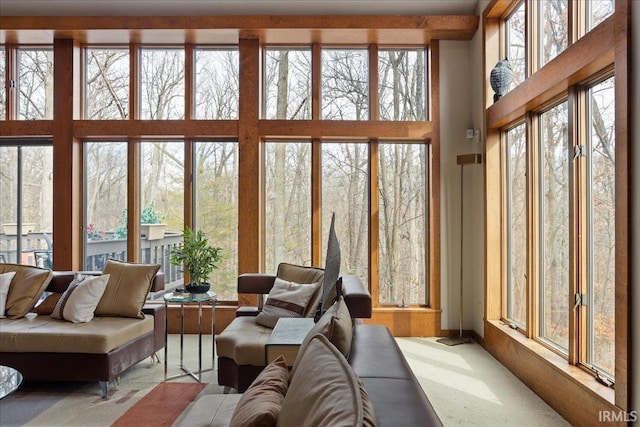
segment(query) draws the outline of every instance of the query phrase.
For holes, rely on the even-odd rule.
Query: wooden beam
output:
[[[2,16],[2,29],[0,33],[0,43],[15,43],[50,44],[53,38],[72,38],[82,43],[149,43],[236,44],[242,38],[260,38],[261,42],[274,44],[327,43],[343,43],[348,39],[350,43],[367,44],[371,43],[394,44],[427,44],[431,39],[454,40],[471,40],[478,28],[479,17],[474,15],[342,15],[248,16],[22,16]]]
[[[241,39],[239,49],[240,66],[239,97],[239,121],[238,128],[239,160],[239,192],[242,196],[238,203],[238,221],[241,225],[238,229],[238,273],[260,272],[262,268],[262,239],[261,214],[262,199],[261,156],[259,127],[260,85],[260,42],[256,39]],[[255,296],[239,295],[239,305],[255,305]]]
[[[53,180],[53,198],[55,205],[53,212],[53,233],[55,237],[53,241],[53,268],[57,270],[82,270],[81,249],[82,236],[81,229],[82,195],[80,183],[82,182],[81,169],[81,144],[73,132],[73,120],[79,116],[79,110],[80,50],[79,45],[72,39],[55,39],[54,44],[54,63],[53,114],[56,119],[52,123],[53,143],[53,165],[66,165],[54,169]]]

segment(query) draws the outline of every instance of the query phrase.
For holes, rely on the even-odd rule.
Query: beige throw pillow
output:
[[[63,319],[75,323],[83,323],[91,321],[94,316],[94,312],[106,288],[109,279],[109,275],[95,276],[89,276],[77,275],[73,282],[69,286],[58,301],[51,315],[52,318]]]
[[[244,393],[237,405],[230,420],[229,427],[270,427],[274,426],[278,418],[283,401],[287,392],[289,379],[289,374],[284,357],[281,355],[268,365],[258,376]]]
[[[343,296],[339,296],[338,300],[327,310],[309,332],[301,344],[298,354],[302,354],[313,337],[318,334],[323,334],[347,359],[350,352],[353,334],[353,323],[347,306],[344,300]],[[292,376],[295,372],[299,358],[298,356],[292,368]]]
[[[5,318],[5,312],[6,302],[10,285],[12,280],[15,275],[15,272],[9,272],[0,274],[0,318]]]
[[[6,300],[5,315],[11,319],[16,319],[22,317],[32,309],[48,285],[51,280],[53,273],[49,270],[31,266],[15,264],[0,264],[0,274],[10,272],[15,272],[15,275],[11,282]]]
[[[344,357],[329,341],[324,335],[318,334],[313,337],[302,355],[298,356],[300,360],[297,369],[293,374],[276,425],[281,426],[313,427],[320,426],[376,426],[375,416],[368,408],[366,418],[363,399],[367,399],[366,392],[361,384]]]
[[[139,264],[122,262],[113,260],[109,260],[105,265],[101,274],[110,276],[104,293],[95,311],[95,316],[145,318],[141,310],[145,302],[154,278],[161,266],[158,264]]]
[[[320,285],[319,283],[307,284],[300,284],[283,280],[279,278],[275,278],[274,284],[269,294],[262,310],[256,318],[256,323],[273,329],[279,318],[284,317],[292,318],[303,317],[312,298],[318,289]]]

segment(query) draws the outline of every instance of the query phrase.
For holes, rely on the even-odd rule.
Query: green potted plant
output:
[[[203,293],[209,291],[210,285],[207,281],[213,270],[218,268],[218,264],[222,259],[221,252],[223,248],[213,246],[208,243],[208,238],[202,230],[193,231],[190,227],[186,227],[184,231],[184,242],[178,246],[173,248],[170,253],[170,264],[175,265],[182,266],[184,271],[190,276],[190,283],[184,286],[189,293]]]

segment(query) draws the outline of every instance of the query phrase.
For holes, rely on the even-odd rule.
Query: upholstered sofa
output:
[[[236,317],[216,338],[218,381],[220,385],[243,392],[266,366],[265,353],[265,344],[272,332],[272,328],[255,321],[265,307],[265,298],[273,288],[276,278],[300,284],[320,283],[317,292],[313,294],[302,315],[306,317],[314,317],[322,295],[322,283],[325,275],[322,268],[281,263],[276,274],[243,274],[238,277],[237,288],[239,294],[256,294],[258,298],[258,305],[253,307],[240,307],[236,313]],[[371,296],[357,276],[345,275],[340,278],[337,286],[341,288],[346,303],[353,318],[371,318]]]
[[[15,271],[16,275],[8,293],[7,304],[7,318],[0,319],[0,364],[13,367],[22,373],[26,381],[99,381],[104,398],[109,396],[109,383],[118,383],[120,374],[128,368],[150,356],[165,346],[165,309],[163,304],[144,304],[145,293],[164,289],[164,275],[148,268],[141,279],[137,274],[136,279],[151,281],[146,285],[141,285],[141,290],[135,296],[129,289],[131,275],[126,272],[111,270],[111,279],[128,293],[127,299],[138,299],[140,307],[133,307],[134,311],[118,313],[119,308],[96,316],[90,321],[78,323],[52,317],[51,313],[57,302],[74,280],[76,273],[54,271],[10,264],[0,264],[0,274]],[[18,298],[18,287],[27,279],[35,280],[39,283],[29,295]],[[104,297],[113,303],[117,303],[113,293],[104,292]],[[84,275],[99,276],[101,272],[83,272]],[[21,305],[20,311],[16,311],[17,305]],[[40,304],[32,308],[39,299]]]
[[[412,426],[443,426],[408,364],[395,340],[385,326],[365,324],[356,319],[350,329],[351,320],[345,321],[339,307],[333,314],[329,309],[305,338],[290,373],[281,374],[279,379],[273,372],[277,370],[278,359],[268,365],[243,394],[204,394],[197,398],[176,421],[173,425],[195,427],[201,426],[218,427],[233,425],[274,425],[287,427],[348,425],[355,426],[407,427]]]

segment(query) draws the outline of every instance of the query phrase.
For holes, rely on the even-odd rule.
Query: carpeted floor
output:
[[[436,338],[397,338],[397,342],[433,406],[445,426],[530,427],[563,427],[571,425],[478,344],[473,343],[449,346],[436,342]]]
[[[203,384],[199,384],[187,376],[164,383],[164,364],[152,364],[148,358],[124,373],[118,390],[113,391],[109,400],[102,399],[98,383],[69,383],[23,384],[18,391],[0,401],[0,427],[23,426],[65,426],[96,427],[118,425],[169,425],[196,395],[222,393],[222,387],[217,385],[216,371],[203,372]],[[548,427],[569,425],[566,421],[476,343],[450,347],[437,343],[435,338],[397,338],[398,342],[411,367],[445,426],[543,426]],[[177,336],[170,336],[169,351],[169,376],[179,373],[179,341]],[[197,335],[189,335],[185,341],[185,366],[197,367]],[[211,341],[203,336],[203,369],[208,366],[211,355]],[[148,414],[158,415],[150,424]],[[164,360],[164,353],[159,356]]]

